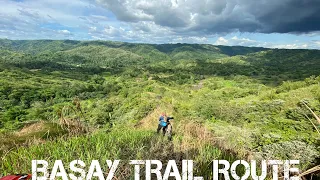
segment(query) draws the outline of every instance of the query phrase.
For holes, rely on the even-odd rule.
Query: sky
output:
[[[320,49],[320,0],[0,0],[0,38],[17,39],[62,39],[85,40],[106,40],[156,44],[165,43],[194,43],[235,46],[236,45],[275,48],[298,49]]]

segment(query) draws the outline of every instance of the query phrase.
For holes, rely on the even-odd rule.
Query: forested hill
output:
[[[254,52],[258,52],[266,49],[267,48],[252,47],[232,46],[234,47],[226,46],[221,46],[194,44],[180,44],[182,43],[174,44],[149,44],[127,43],[123,42],[103,41],[86,41],[64,40],[16,40],[0,39],[0,48],[10,50],[26,53],[33,54],[48,52],[54,52],[68,50],[78,47],[91,45],[96,46],[103,46],[111,48],[119,48],[137,53],[142,53],[146,54],[151,53],[148,51],[155,51],[161,53],[174,55],[180,52],[199,53],[217,54],[222,54],[230,56],[237,55],[242,55]]]
[[[218,46],[202,44],[144,44],[104,41],[40,40],[23,40],[19,41],[3,39],[0,43],[0,155],[6,154],[0,163],[0,174],[26,173],[29,168],[31,159],[45,159],[49,157],[66,160],[89,156],[88,161],[97,153],[102,158],[152,159],[151,155],[159,153],[164,149],[175,153],[171,158],[182,157],[188,159],[198,159],[198,170],[202,171],[213,158],[229,158],[223,155],[230,153],[240,158],[250,155],[258,159],[299,159],[303,170],[320,163],[320,145],[317,121],[304,104],[308,105],[315,114],[320,115],[320,50],[297,50]],[[157,124],[157,117],[163,110],[175,117],[174,136],[172,142],[168,143],[154,135]],[[83,149],[75,158],[73,153],[69,152],[70,149]],[[109,145],[114,150],[123,148],[125,153],[118,151],[105,152]],[[87,136],[72,137],[84,133],[91,134]],[[76,123],[77,128],[67,128]],[[17,173],[17,169],[26,171]],[[208,140],[202,137],[213,137]]]
[[[160,71],[175,72],[188,76],[191,74],[197,78],[201,75],[217,75],[221,76],[240,75],[249,76],[270,84],[278,84],[285,80],[301,80],[312,75],[319,75],[319,50],[297,50],[275,49],[258,48],[254,47],[201,45],[202,44],[140,44],[106,41],[84,41],[62,40],[13,40],[1,39],[0,44],[1,64],[10,65],[32,69],[52,70],[59,69],[70,70],[79,69],[93,73],[105,71],[105,69],[115,72],[125,71],[125,67],[129,67],[134,70],[136,74],[144,74],[147,72],[155,73]]]

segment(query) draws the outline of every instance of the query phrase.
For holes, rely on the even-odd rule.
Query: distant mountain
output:
[[[239,55],[244,55],[250,53],[266,50],[266,48],[253,47],[231,46],[226,46],[203,44],[180,44],[182,43],[174,44],[151,44],[129,43],[122,42],[104,41],[86,41],[64,40],[16,40],[0,39],[0,48],[5,49],[27,53],[34,54],[46,52],[53,52],[69,50],[77,47],[94,45],[95,46],[104,46],[112,48],[118,48],[131,51],[136,53],[145,55],[149,53],[154,53],[151,55],[158,55],[162,53],[170,56],[175,59],[184,58],[198,58],[200,53],[201,55],[205,54],[205,57],[219,57],[222,55],[232,56]],[[199,55],[192,54],[193,53],[199,54]]]

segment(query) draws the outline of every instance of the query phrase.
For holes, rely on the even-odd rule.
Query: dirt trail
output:
[[[197,122],[184,118],[180,118],[175,117],[175,119],[171,121],[173,128],[173,142],[177,137],[181,137],[180,138],[179,142],[174,143],[175,145],[175,150],[182,151],[187,151],[191,149],[198,148],[207,143],[215,143],[215,139],[212,133],[208,130],[201,124]],[[139,129],[152,130],[156,131],[159,117],[163,111],[168,114],[166,115],[173,116],[178,115],[174,111],[171,105],[164,107],[157,107],[144,118],[135,125],[135,128]]]
[[[156,130],[158,123],[159,116],[164,112],[168,115],[171,116],[173,112],[172,108],[162,108],[158,106],[157,108],[156,108],[150,113],[135,125],[136,128],[143,129],[148,129],[146,130],[154,129]],[[172,122],[173,124],[175,123],[173,122]]]
[[[22,136],[37,132],[39,132],[39,131],[44,129],[45,127],[45,123],[43,121],[39,121],[39,122],[29,125],[28,125],[24,127],[19,131],[15,132],[15,135],[20,136]]]

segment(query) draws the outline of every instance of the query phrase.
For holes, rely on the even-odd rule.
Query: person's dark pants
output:
[[[157,133],[159,133],[162,127],[163,133],[163,135],[165,135],[167,127],[167,126],[164,127],[159,124],[157,129]]]

